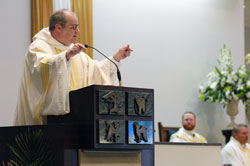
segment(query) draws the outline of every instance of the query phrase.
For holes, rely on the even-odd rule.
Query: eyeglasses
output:
[[[75,30],[79,28],[79,24],[72,24],[74,25],[69,25],[68,27],[73,30]],[[61,26],[66,27],[65,24],[61,24]]]
[[[75,30],[79,28],[79,24],[72,24],[74,25],[69,25],[68,27],[73,30]]]

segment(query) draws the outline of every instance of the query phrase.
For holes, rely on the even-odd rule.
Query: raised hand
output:
[[[129,56],[130,56],[131,52],[133,51],[130,47],[129,45],[124,45],[126,46],[121,47],[118,51],[113,57],[117,62],[120,62],[120,60],[124,59]]]
[[[84,49],[86,49],[84,45],[80,43],[76,43],[75,45],[74,43],[74,46],[66,52],[66,59],[68,60],[72,57],[79,53]]]

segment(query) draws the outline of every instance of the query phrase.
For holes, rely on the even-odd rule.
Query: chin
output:
[[[189,131],[194,129],[194,127],[183,127],[187,130],[189,130]]]

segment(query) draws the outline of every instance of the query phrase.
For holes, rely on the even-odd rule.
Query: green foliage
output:
[[[15,145],[8,145],[11,151],[11,156],[12,154],[13,159],[11,159],[7,162],[7,166],[49,166],[52,165],[53,159],[54,159],[50,150],[48,144],[45,139],[44,135],[41,129],[39,129],[32,131],[28,128],[27,132],[23,133],[21,133],[15,137]],[[3,161],[3,166],[6,166],[6,165]]]

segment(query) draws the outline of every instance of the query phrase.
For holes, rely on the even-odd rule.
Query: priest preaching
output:
[[[64,9],[55,12],[50,18],[49,27],[43,29],[34,36],[33,40],[28,49],[25,56],[24,66],[20,82],[20,85],[18,95],[18,100],[14,122],[15,125],[38,125],[45,124],[47,115],[62,115],[70,112],[69,105],[69,92],[78,89],[94,84],[109,85],[114,85],[117,78],[115,65],[111,63],[108,59],[99,62],[91,59],[90,57],[81,51],[85,48],[84,44],[76,43],[78,34],[80,31],[78,28],[78,20],[75,14],[71,11]],[[121,60],[129,56],[132,51],[129,45],[122,46],[115,55],[109,58],[112,60],[119,66]]]

